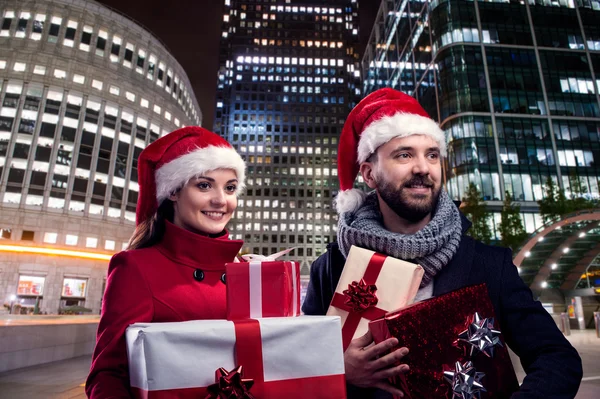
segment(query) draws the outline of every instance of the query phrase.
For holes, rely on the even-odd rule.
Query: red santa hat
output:
[[[245,164],[242,158],[229,143],[218,135],[200,127],[191,126],[179,129],[153,142],[140,154],[138,162],[138,176],[139,192],[136,213],[136,226],[153,215],[162,202],[178,189],[182,187],[191,179],[206,172],[218,169],[231,169],[235,171],[238,181],[238,193],[243,189],[245,177]]]
[[[429,136],[437,142],[442,156],[446,156],[446,143],[444,133],[421,106],[415,98],[401,92],[388,88],[383,88],[368,95],[351,111],[346,121],[341,134],[338,151],[338,176],[340,184],[340,191],[336,199],[336,209],[339,214],[354,211],[360,207],[364,200],[366,194],[361,190],[353,188],[354,182],[359,172],[359,165],[365,161],[382,145],[395,138],[408,136],[417,134]]]

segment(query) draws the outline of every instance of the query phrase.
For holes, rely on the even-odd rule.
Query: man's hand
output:
[[[352,341],[348,347],[344,354],[346,381],[350,384],[361,387],[373,387],[381,389],[400,397],[404,396],[403,392],[399,389],[391,385],[386,379],[403,373],[409,371],[409,366],[405,364],[395,365],[398,362],[408,353],[408,348],[404,347],[397,350],[382,357],[378,357],[399,344],[397,338],[390,338],[378,344],[373,344],[372,334],[368,331],[365,335]]]

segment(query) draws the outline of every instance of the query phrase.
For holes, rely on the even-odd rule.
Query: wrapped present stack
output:
[[[267,257],[254,255],[243,255],[245,262],[232,263],[226,264],[227,298],[227,320],[235,320],[249,318],[276,317],[290,317],[300,315],[300,270],[298,262],[281,260],[276,259],[292,250],[288,249]]]
[[[412,303],[417,292],[424,272],[421,266],[387,256],[362,248],[352,246],[350,250],[327,315],[336,315],[341,317],[342,325],[343,346],[345,350],[352,340],[365,334],[368,330],[369,321],[383,317],[386,313]]]
[[[281,261],[276,258],[289,250],[269,257],[247,256],[245,262],[226,264],[227,320],[206,320],[172,323],[140,323],[130,326],[126,333],[131,387],[135,397],[142,399],[201,398],[270,399],[289,398],[344,399],[346,394],[340,318],[327,316],[315,317],[300,316],[300,280],[297,262]]]
[[[414,399],[432,399],[461,398],[465,399],[486,398],[492,399],[509,398],[513,392],[517,391],[519,386],[506,346],[503,340],[485,284],[465,288],[388,313],[384,318],[370,322],[369,328],[376,343],[395,336],[399,341],[398,347],[408,347],[410,352],[402,361],[410,365],[410,370],[402,376],[394,378],[392,382],[405,393],[405,398]]]

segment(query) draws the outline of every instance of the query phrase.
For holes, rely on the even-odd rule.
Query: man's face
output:
[[[418,222],[434,212],[441,192],[441,173],[440,150],[438,144],[431,137],[424,135],[412,135],[407,137],[395,138],[377,149],[376,159],[372,167],[372,182],[368,185],[376,189],[381,199],[400,217],[410,222]]]

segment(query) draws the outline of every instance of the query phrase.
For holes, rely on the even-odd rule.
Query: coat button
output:
[[[221,280],[223,284],[226,284],[226,275],[224,272],[221,277]]]
[[[203,281],[205,276],[203,271],[200,269],[195,269],[193,275],[195,279],[196,280],[200,282]]]

